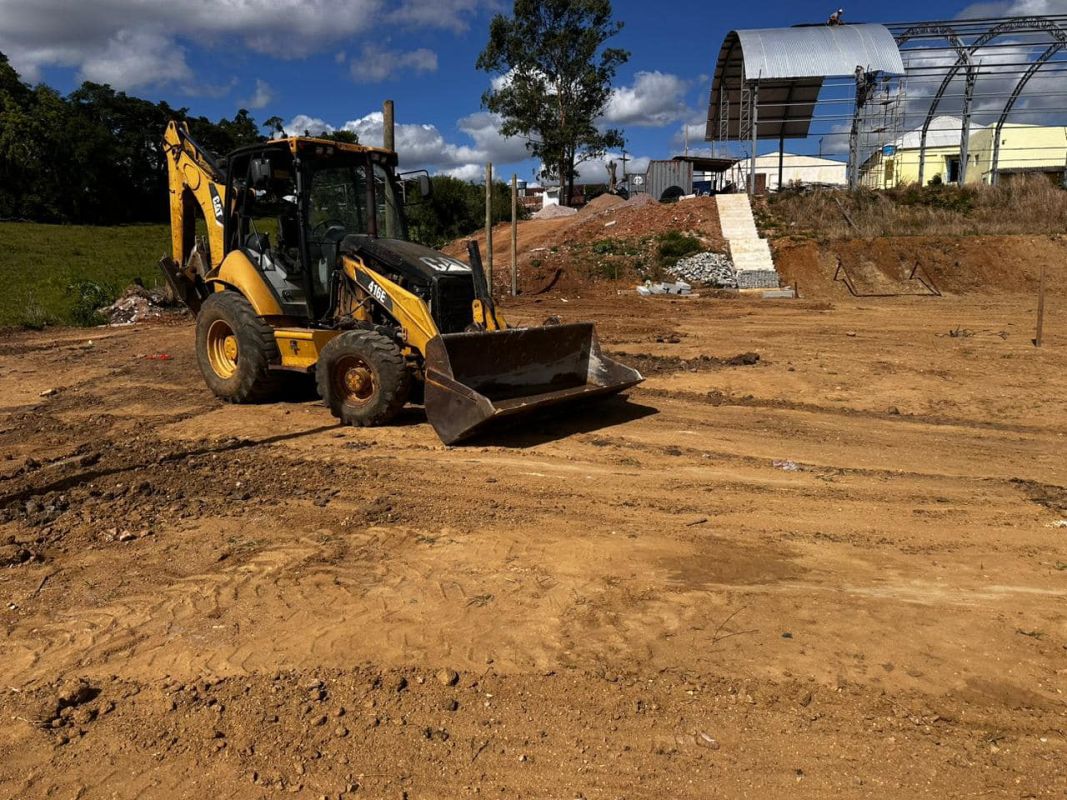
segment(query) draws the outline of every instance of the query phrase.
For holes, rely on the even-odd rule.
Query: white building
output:
[[[786,188],[795,184],[846,186],[847,182],[847,166],[844,162],[813,156],[784,153],[781,155],[782,183]],[[757,156],[755,166],[757,189],[761,191],[777,191],[779,187],[779,152]],[[747,185],[752,160],[746,158],[741,160],[728,171],[727,179],[741,191]]]

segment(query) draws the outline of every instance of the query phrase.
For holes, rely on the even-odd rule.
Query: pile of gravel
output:
[[[713,252],[702,252],[679,260],[670,270],[673,275],[687,282],[721,288],[738,288],[737,274],[730,258],[726,254]]]
[[[535,219],[551,219],[563,217],[572,216],[578,213],[577,208],[562,206],[555,204],[544,206],[544,207],[531,216]]]

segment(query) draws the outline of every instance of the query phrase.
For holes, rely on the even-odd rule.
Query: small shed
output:
[[[645,174],[644,186],[650,197],[658,201],[673,200],[693,193],[693,166],[691,162],[673,160],[652,160],[649,164]]]

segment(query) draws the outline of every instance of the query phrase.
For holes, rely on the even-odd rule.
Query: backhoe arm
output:
[[[199,205],[207,226],[210,263],[204,266],[208,268],[218,267],[224,256],[224,241],[223,236],[225,216],[225,177],[213,157],[190,137],[186,124],[171,121],[166,129],[163,145],[168,167],[172,245],[172,258],[179,268],[185,266],[194,248],[195,240],[196,206]]]
[[[168,171],[172,248],[172,255],[161,259],[159,265],[175,295],[196,314],[209,291],[204,281],[208,272],[220,265],[224,256],[225,188],[223,171],[210,154],[190,137],[186,124],[171,121],[165,131],[163,145]],[[196,229],[197,205],[205,220],[208,235],[206,247],[197,244]]]

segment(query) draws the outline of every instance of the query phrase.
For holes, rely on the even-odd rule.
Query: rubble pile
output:
[[[667,294],[678,295],[688,295],[692,294],[692,286],[684,281],[678,281],[673,283],[645,281],[645,284],[637,287],[637,293],[642,296],[661,295]]]
[[[99,314],[106,319],[108,325],[128,325],[181,311],[161,290],[148,289],[138,284],[131,284],[112,305],[99,309]]]
[[[720,288],[738,288],[738,277],[730,258],[725,253],[703,252],[679,260],[670,270],[673,275],[685,281]]]

